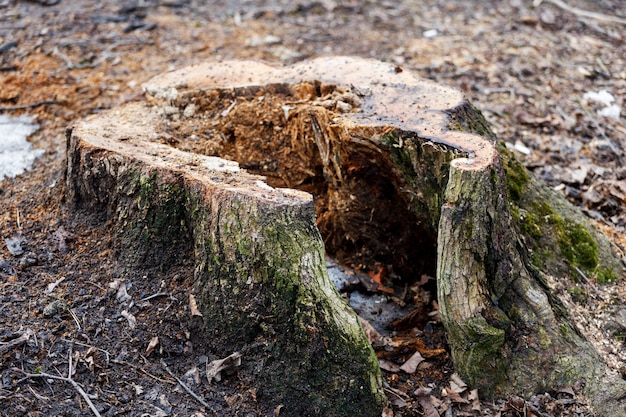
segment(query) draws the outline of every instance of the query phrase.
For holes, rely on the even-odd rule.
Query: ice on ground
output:
[[[22,173],[27,169],[31,167],[36,158],[42,155],[44,151],[41,149],[33,149],[32,144],[26,140],[28,136],[35,132],[39,128],[38,124],[34,123],[34,117],[24,115],[17,117],[11,117],[0,114],[0,181],[6,177],[12,178]]]

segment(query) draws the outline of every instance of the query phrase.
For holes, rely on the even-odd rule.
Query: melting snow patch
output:
[[[617,105],[611,105],[597,111],[597,114],[601,116],[610,117],[616,120],[620,120],[621,107]]]
[[[600,90],[599,92],[595,92],[591,91],[584,94],[583,98],[587,100],[591,100],[606,105],[604,106],[609,106],[616,99],[610,93],[605,90]]]
[[[592,92],[592,91],[585,93],[583,97],[585,100],[589,100],[597,102],[605,106],[604,108],[597,110],[597,114],[601,116],[610,117],[614,119],[619,120],[621,111],[621,107],[616,104],[612,104],[615,100],[614,96],[605,90],[601,90],[598,92]]]
[[[38,129],[39,125],[33,122],[35,117],[25,116],[21,116],[14,118],[4,115],[0,115],[0,181],[6,177],[14,177],[22,173],[31,166],[36,158],[42,155],[44,151],[40,149],[33,149],[31,144],[25,139]]]

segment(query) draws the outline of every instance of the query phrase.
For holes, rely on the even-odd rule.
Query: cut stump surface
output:
[[[590,345],[581,337],[546,284],[545,274],[564,276],[576,266],[597,277],[620,277],[622,270],[607,241],[569,204],[529,176],[522,166],[499,146],[481,114],[456,91],[419,79],[400,68],[370,60],[340,57],[322,58],[284,68],[243,61],[204,64],[160,75],[144,85],[147,103],[131,103],[81,122],[68,132],[68,199],[78,208],[102,209],[113,227],[122,262],[139,267],[169,267],[179,258],[192,256],[196,266],[191,285],[204,318],[196,327],[206,347],[219,356],[243,351],[241,374],[251,380],[265,398],[283,405],[282,415],[379,415],[385,401],[377,362],[355,315],[332,287],[325,268],[324,250],[353,265],[391,264],[406,281],[422,273],[437,274],[439,303],[457,371],[487,396],[515,393],[528,394],[588,379],[588,393],[602,415],[623,409],[617,398],[624,384],[612,384],[610,392],[600,390],[600,381],[615,381]],[[529,215],[541,216],[546,234],[527,227]],[[538,248],[552,248],[537,260]]]

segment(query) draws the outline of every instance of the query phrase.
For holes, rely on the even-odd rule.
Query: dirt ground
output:
[[[623,252],[626,248],[626,169],[626,125],[622,110],[626,93],[626,11],[623,0],[473,1],[246,0],[217,2],[181,1],[0,1],[0,112],[10,115],[33,114],[42,128],[30,138],[36,148],[46,151],[28,173],[0,181],[0,300],[0,415],[15,416],[59,415],[148,416],[280,416],[281,405],[261,396],[234,373],[210,385],[203,376],[203,363],[218,358],[201,348],[190,329],[185,276],[193,274],[193,263],[168,270],[127,271],[117,264],[103,213],[71,212],[64,199],[65,131],[74,121],[142,97],[141,84],[160,72],[203,61],[248,58],[286,64],[321,55],[356,55],[388,61],[428,78],[463,90],[488,119],[497,134],[535,174],[565,194],[599,225]],[[559,387],[526,400],[515,397],[483,402],[455,376],[447,353],[431,356],[411,374],[395,369],[415,352],[399,349],[385,357],[386,390],[392,409],[385,415],[406,416],[590,416],[594,414],[576,387]],[[577,324],[616,372],[622,372],[626,357],[626,300],[623,279],[600,286],[591,276],[554,277],[552,284],[568,304]],[[446,348],[437,320],[415,331],[430,351]],[[12,256],[3,240],[18,238],[25,253]],[[606,90],[615,100],[602,104],[587,94]],[[177,378],[204,400],[204,404],[180,387]]]

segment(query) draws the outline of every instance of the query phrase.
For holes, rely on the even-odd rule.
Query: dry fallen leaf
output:
[[[159,338],[156,336],[150,340],[150,341],[146,350],[145,355],[147,357],[151,354],[154,349],[159,343]]]
[[[191,379],[198,386],[201,382],[200,373],[197,367],[194,366],[185,373],[184,376],[187,379]]]
[[[123,310],[120,314],[127,319],[130,329],[134,329],[136,326],[136,321],[137,321],[134,315],[125,310]]]
[[[398,389],[391,387],[385,387],[384,390],[388,400],[390,404],[395,407],[402,408],[407,406],[407,402],[406,400],[410,398],[406,393]]]
[[[127,293],[126,285],[122,282],[119,286],[116,296],[117,301],[120,303],[124,303],[130,300],[131,300],[131,296]]]
[[[468,396],[468,400],[472,402],[472,410],[481,412],[481,407],[480,400],[478,394],[478,390],[476,389],[472,389],[474,390],[471,390]]]
[[[409,374],[412,374],[416,372],[417,368],[421,362],[425,360],[420,353],[421,352],[416,352],[399,368],[403,371]]]
[[[372,345],[379,343],[383,340],[383,336],[373,327],[369,321],[359,316],[357,316],[368,340]]]
[[[396,373],[400,372],[400,367],[396,364],[390,361],[383,359],[379,359],[379,367],[384,370],[389,372]]]
[[[193,294],[189,294],[189,301],[190,311],[192,316],[202,317],[202,313],[199,311],[195,297]]]
[[[442,389],[441,395],[449,398],[454,402],[456,403],[467,404],[470,402],[469,401],[463,398],[456,392],[452,389]]]
[[[217,382],[221,381],[221,371],[236,367],[241,365],[241,353],[236,352],[223,359],[213,361],[207,364],[206,371],[206,376],[210,384],[214,378]]]
[[[431,389],[422,387],[417,389],[414,393],[417,397],[418,401],[422,408],[424,413],[424,417],[440,417],[440,415],[436,408],[432,404],[430,395]]]
[[[109,288],[114,289],[112,290],[117,290],[122,282],[120,279],[116,279],[108,283]]]
[[[394,363],[385,359],[379,359],[378,361],[378,365],[383,371],[392,372],[396,374],[400,371],[400,367]]]
[[[572,397],[575,397],[575,393],[572,387],[570,386],[566,387],[563,387],[558,389],[557,392],[560,393],[566,394]]]
[[[450,384],[454,383],[456,387],[460,390],[456,390],[457,393],[460,393],[467,389],[467,385],[460,377],[457,373],[453,373],[450,378]]]

